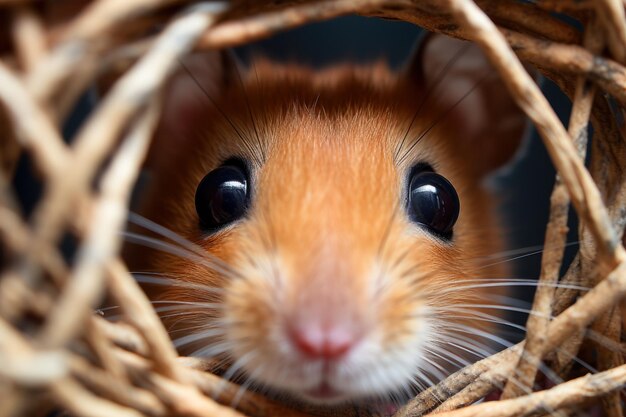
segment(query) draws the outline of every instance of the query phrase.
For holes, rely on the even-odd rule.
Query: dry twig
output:
[[[623,365],[614,369],[596,374],[587,376],[563,383],[552,389],[539,392],[520,398],[495,402],[488,402],[458,410],[437,414],[440,417],[467,417],[471,416],[492,417],[514,417],[528,416],[541,411],[561,409],[575,405],[584,405],[587,401],[605,393],[620,389],[626,384],[626,366]]]
[[[570,201],[566,188],[557,174],[550,199],[551,205],[544,246],[555,249],[543,254],[539,282],[543,284],[537,287],[532,308],[534,314],[529,315],[526,326],[527,332],[527,341],[515,375],[507,383],[502,395],[503,399],[516,397],[522,394],[523,390],[531,388],[534,382],[538,366],[544,355],[544,345],[546,332],[552,312],[557,283],[564,253],[568,230],[567,225]],[[584,77],[577,77],[575,97],[571,114],[568,132],[573,139],[581,160],[585,159],[587,144],[587,136],[588,122],[595,95],[595,90]],[[596,51],[602,48],[602,40],[598,38],[597,25],[590,25],[586,35],[585,43],[587,48]]]

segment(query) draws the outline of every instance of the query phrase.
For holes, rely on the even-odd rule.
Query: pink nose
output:
[[[349,330],[336,327],[322,328],[312,325],[304,324],[291,329],[290,336],[295,347],[300,351],[309,357],[323,359],[337,359],[350,351],[357,341],[354,333]]]

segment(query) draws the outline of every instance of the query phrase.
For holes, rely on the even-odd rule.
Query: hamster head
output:
[[[453,368],[454,363],[477,358],[464,352],[480,351],[485,342],[479,335],[490,330],[476,308],[498,292],[481,284],[507,273],[501,266],[490,265],[489,256],[502,250],[501,233],[492,198],[482,186],[484,177],[510,159],[518,145],[525,119],[506,94],[506,89],[476,47],[444,37],[430,36],[421,44],[409,66],[395,73],[383,63],[360,67],[345,65],[321,70],[257,61],[247,70],[237,70],[224,53],[204,53],[191,56],[169,85],[162,119],[149,160],[153,181],[144,199],[143,214],[195,244],[193,253],[144,252],[139,258],[143,267],[168,278],[170,284],[159,288],[154,297],[175,307],[163,316],[181,353],[217,358],[229,362],[229,375],[244,375],[254,385],[324,404],[383,397],[415,387],[423,388]]]

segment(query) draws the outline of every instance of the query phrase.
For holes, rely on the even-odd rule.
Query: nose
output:
[[[325,327],[318,326],[313,323],[304,323],[290,328],[290,337],[293,345],[302,353],[311,358],[328,360],[337,359],[345,355],[354,347],[358,340],[355,332],[348,328],[336,325],[325,326]]]

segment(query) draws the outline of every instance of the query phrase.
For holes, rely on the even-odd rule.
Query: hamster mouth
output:
[[[327,381],[322,381],[317,387],[303,392],[302,394],[304,398],[328,411],[328,407],[339,407],[338,410],[343,410],[343,407],[349,407],[352,402],[345,392],[343,392],[333,387]],[[402,404],[396,402],[381,400],[369,400],[365,399],[362,403],[358,401],[352,405],[358,404],[365,405],[372,410],[376,410],[375,414],[384,417],[391,417],[397,412]]]
[[[316,401],[321,402],[331,402],[339,400],[345,395],[334,388],[326,381],[322,381],[318,386],[310,390],[305,391],[305,395],[310,398]]]

